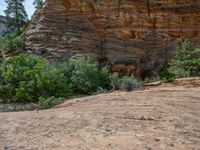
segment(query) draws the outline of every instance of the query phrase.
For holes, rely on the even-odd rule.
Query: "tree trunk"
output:
[[[151,14],[150,9],[150,5],[149,0],[147,0],[147,4],[148,14],[149,18]]]
[[[16,21],[16,24],[18,32],[20,32],[20,27],[19,20],[18,7],[17,0],[15,0],[15,11],[16,19],[15,17]]]

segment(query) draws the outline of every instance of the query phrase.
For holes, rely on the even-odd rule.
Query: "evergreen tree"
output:
[[[36,9],[38,9],[42,8],[43,2],[43,0],[34,0],[33,5],[34,5]]]
[[[7,24],[9,28],[14,29],[16,29],[16,27],[19,33],[21,26],[22,28],[24,24],[25,25],[28,18],[28,17],[23,4],[24,0],[5,0],[5,1],[7,4],[7,9],[3,12],[5,12],[7,20]]]
[[[177,48],[176,53],[176,57],[170,62],[169,72],[173,74],[177,77],[187,77],[196,76],[200,76],[200,50],[199,48],[195,48],[191,42],[187,39],[181,44],[181,46]]]

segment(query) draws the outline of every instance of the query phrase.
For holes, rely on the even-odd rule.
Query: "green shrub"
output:
[[[47,61],[44,59],[38,56],[32,55],[21,55],[19,56],[15,56],[5,61],[2,68],[2,72],[1,76],[3,81],[0,87],[0,96],[3,97],[7,97],[11,99],[12,101],[17,102],[27,102],[38,101],[39,97],[43,96],[47,98],[48,97],[52,96],[59,97],[67,97],[71,94],[71,90],[68,81],[67,77],[64,74],[64,70],[61,68],[57,68],[53,65],[48,65]]]
[[[125,76],[121,79],[121,83],[120,88],[122,90],[130,91],[135,90],[140,88],[141,86],[140,82],[133,76]]]
[[[171,62],[171,65],[169,69],[168,70],[171,74],[172,72],[175,77],[176,78],[180,78],[191,77],[191,75],[190,71],[181,66],[177,66],[177,62],[176,64],[172,64]]]
[[[15,56],[5,61],[0,69],[1,78],[0,83],[0,96],[9,98],[13,102],[30,102],[35,101],[36,103],[41,96],[45,98],[52,97],[62,97],[66,98],[72,95],[73,91],[77,93],[87,94],[91,94],[97,91],[98,88],[105,89],[103,88],[110,89],[109,71],[107,67],[99,69],[97,63],[89,58],[82,57],[77,59],[71,59],[67,62],[63,64],[51,64],[47,61],[39,56],[31,55],[21,55],[19,56]]]
[[[120,89],[121,81],[119,77],[119,74],[116,72],[114,72],[111,76],[110,78],[112,86],[113,86],[113,90],[119,90]]]
[[[38,93],[36,92],[37,82],[37,76],[39,76],[40,72],[45,64],[47,62],[41,58],[37,56],[33,55],[22,55],[20,56],[16,56],[9,58],[11,59],[6,60],[2,67],[2,78],[4,83],[2,86],[4,90],[6,96],[10,98],[14,101],[23,101],[23,102],[27,101],[31,101],[37,98]]]
[[[54,97],[57,98],[62,97],[66,98],[70,96],[74,93],[89,94],[96,92],[100,89],[104,91],[111,88],[111,82],[109,78],[109,71],[107,67],[99,68],[98,63],[86,57],[82,57],[75,59],[71,59],[65,63],[61,64],[50,64],[47,60],[35,55],[20,55],[18,56],[14,56],[9,59],[4,61],[2,65],[0,65],[0,97],[10,99],[10,101],[4,101],[7,102],[21,102],[25,103],[30,102],[37,102],[41,96],[46,99],[50,97]]]
[[[109,78],[108,70],[105,68],[99,70],[97,62],[94,61],[89,58],[85,57],[80,57],[77,59],[71,59],[66,63],[65,64],[65,74],[70,77],[70,83],[72,88],[76,93],[91,94],[97,91],[98,88],[100,87],[105,88],[102,86],[108,86]]]
[[[167,68],[164,68],[160,71],[159,75],[162,81],[167,82],[171,82],[175,79],[175,75],[170,72],[169,71]]]
[[[73,90],[71,88],[69,81],[69,77],[67,76],[65,76],[64,69],[61,65],[57,64],[55,65],[51,64],[47,64],[40,72],[40,76],[37,77],[37,83],[38,93],[44,97],[47,98],[53,96],[57,98],[58,97],[64,97],[66,98],[72,95]]]
[[[168,71],[173,74],[178,78],[180,77],[184,77],[199,76],[200,74],[200,49],[195,48],[193,47],[191,42],[190,41],[186,39],[181,45],[181,46],[177,48],[176,57],[170,62]]]
[[[38,107],[40,109],[48,109],[52,107],[60,104],[64,102],[65,100],[65,98],[59,98],[61,97],[57,98],[52,96],[53,97],[45,98],[41,97],[39,100]]]
[[[24,50],[25,45],[25,41],[23,37],[16,33],[13,33],[5,36],[1,36],[0,39],[0,49],[4,50],[6,52],[11,52],[16,51],[20,52]]]
[[[103,89],[107,89],[107,90],[111,89],[111,81],[109,77],[110,76],[110,72],[107,66],[104,67],[99,70],[100,81],[101,83],[100,84],[102,85],[100,85]]]

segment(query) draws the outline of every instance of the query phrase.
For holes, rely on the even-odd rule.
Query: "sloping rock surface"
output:
[[[200,146],[200,87],[191,87],[168,85],[164,85],[154,88],[147,89],[142,91],[130,92],[117,92],[106,94],[102,94],[95,96],[80,98],[70,101],[68,101],[54,109],[42,111],[17,112],[13,113],[0,113],[0,149],[19,150],[17,149],[30,150],[43,150],[41,149],[55,150],[138,150],[199,150]]]

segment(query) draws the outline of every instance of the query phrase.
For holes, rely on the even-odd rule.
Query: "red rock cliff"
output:
[[[45,53],[43,49],[54,49],[48,56],[60,59],[66,59],[78,53],[88,54],[101,61],[119,64],[123,63],[135,65],[146,71],[151,70],[159,70],[173,55],[175,51],[175,47],[185,38],[189,38],[194,42],[196,46],[200,46],[200,0],[149,0],[149,6],[146,0],[46,0],[44,7],[36,13],[26,33],[27,39],[27,49],[35,53]]]

